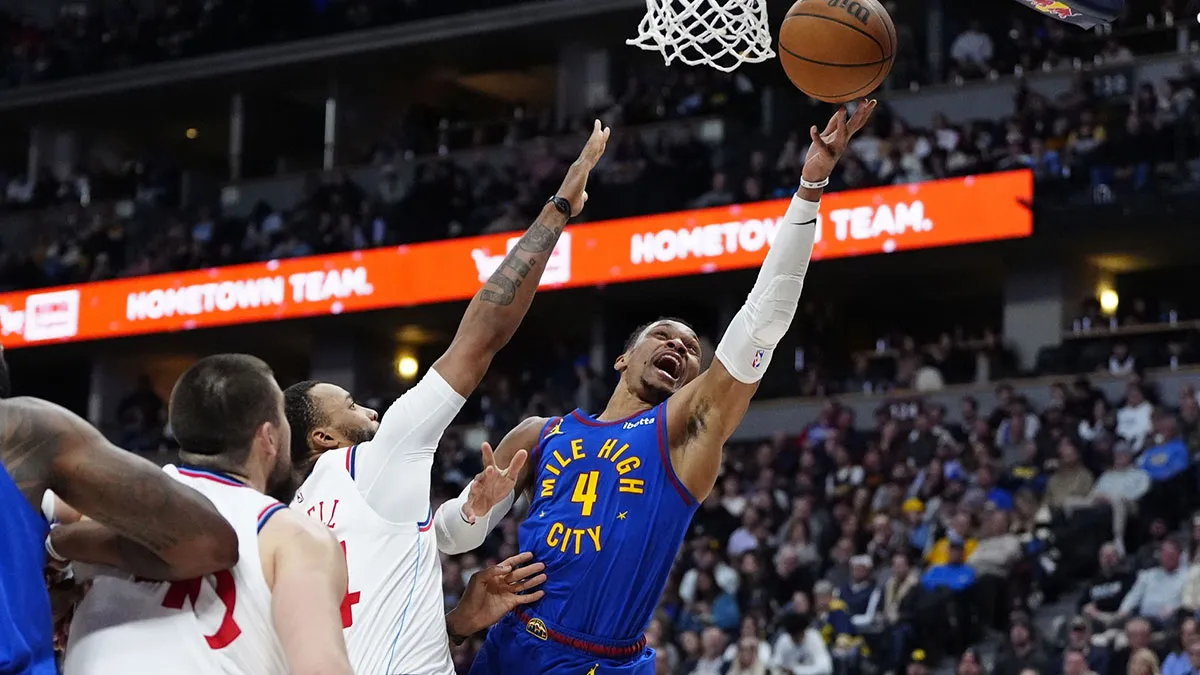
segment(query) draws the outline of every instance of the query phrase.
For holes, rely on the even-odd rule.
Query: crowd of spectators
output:
[[[1076,68],[1082,65],[1107,67],[1127,64],[1137,55],[1166,52],[1176,48],[1176,25],[1192,18],[1186,15],[1185,2],[1177,0],[1127,0],[1125,13],[1109,28],[1097,32],[1081,31],[1070,25],[1041,18],[1032,12],[1013,13],[1007,3],[993,3],[949,8],[952,23],[959,27],[948,49],[948,78],[955,81],[1023,72]]]
[[[514,4],[521,1],[456,0],[388,2],[381,0],[256,0],[249,2],[181,0],[140,4],[128,1],[69,0],[58,4],[57,15],[0,13],[0,88],[8,88],[269,44]],[[1181,0],[1130,0],[1126,13],[1115,25],[1120,41],[1102,39],[1006,3],[949,9],[948,25],[962,24],[963,30],[945,45],[951,65],[944,74],[951,79],[1013,72],[1014,67],[1033,68],[1071,66],[1077,61],[1120,61],[1133,53],[1126,41],[1139,53],[1168,51],[1176,46],[1171,34],[1144,36],[1148,29],[1172,26],[1183,9]],[[927,8],[920,3],[888,3],[902,41],[900,84],[930,81],[940,70],[925,63],[917,44]]]
[[[170,0],[145,4],[131,1],[69,0],[57,3],[58,13],[50,18],[40,6],[31,15],[0,11],[0,69],[0,88],[11,88],[49,81],[270,44],[431,17],[517,4],[521,0],[406,0],[400,3],[381,0],[258,0],[239,2],[228,0]]]
[[[1109,401],[1084,378],[1052,387],[1049,405],[1038,411],[1007,387],[999,389],[999,405],[985,411],[968,396],[953,424],[943,407],[917,402],[882,407],[874,420],[855,420],[853,411],[831,401],[801,435],[727,447],[722,477],[697,514],[647,638],[659,651],[658,672],[691,675],[734,673],[807,673],[821,675],[922,670],[946,657],[961,658],[960,671],[1018,675],[1023,672],[1122,675],[1144,647],[1180,662],[1184,674],[1195,635],[1194,614],[1200,607],[1200,569],[1188,572],[1194,539],[1173,536],[1196,502],[1192,455],[1200,444],[1200,406],[1193,386],[1181,390],[1178,409],[1161,407],[1155,385],[1133,377],[1122,400]],[[516,550],[516,519],[507,520],[481,551],[446,561],[444,583],[448,603],[453,603],[471,572]],[[477,468],[475,455],[451,437],[439,451],[443,497],[456,493]],[[1035,618],[1039,605],[1081,593],[1075,614],[1042,635]],[[989,634],[1008,635],[992,653],[968,649]],[[477,643],[455,649],[455,661],[465,673]],[[499,422],[501,429],[524,411],[517,408]]]
[[[529,222],[574,157],[555,139],[539,137],[490,154],[434,156],[411,161],[387,143],[376,150],[378,185],[358,185],[344,171],[310,177],[297,208],[280,209],[261,203],[248,218],[222,217],[218,209],[135,209],[125,218],[96,201],[97,184],[80,172],[56,181],[48,175],[31,184],[25,175],[10,179],[4,209],[66,201],[74,208],[56,211],[50,222],[40,221],[41,242],[0,251],[0,287],[25,288],[521,229]],[[1023,87],[1017,92],[1014,117],[954,124],[939,116],[929,128],[914,128],[881,106],[871,127],[855,139],[831,181],[833,191],[912,182],[1024,167],[1032,168],[1044,194],[1082,190],[1099,198],[1116,190],[1157,190],[1162,174],[1186,181],[1189,174],[1169,160],[1193,160],[1200,152],[1196,95],[1200,77],[1189,65],[1175,79],[1140,85],[1130,101],[1101,100],[1080,77],[1070,91],[1054,102]],[[617,137],[589,187],[593,197],[584,216],[594,220],[787,196],[797,183],[808,143],[800,133],[781,138],[756,137],[733,148],[707,141],[694,124],[629,129]],[[612,117],[640,120],[653,119],[668,102],[672,118],[701,113],[739,116],[755,98],[751,84],[735,79],[686,75],[672,85],[669,98],[634,86],[604,110]],[[140,206],[167,189],[169,173],[132,162],[123,174],[106,181],[107,189],[134,196]]]

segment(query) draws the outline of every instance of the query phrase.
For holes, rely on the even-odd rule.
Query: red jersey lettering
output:
[[[236,583],[230,571],[222,571],[213,575],[216,583],[215,590],[225,609],[221,624],[213,635],[205,636],[205,640],[211,649],[218,650],[226,647],[240,636],[241,630],[234,619],[234,610],[236,603]],[[172,582],[162,602],[163,607],[182,610],[186,601],[190,601],[194,609],[202,587],[202,578],[194,578],[189,580]]]

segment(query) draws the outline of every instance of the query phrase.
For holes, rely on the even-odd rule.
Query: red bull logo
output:
[[[1057,0],[1022,0],[1029,6],[1047,15],[1062,20],[1081,15],[1065,3]]]

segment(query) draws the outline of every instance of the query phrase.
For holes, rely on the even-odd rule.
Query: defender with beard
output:
[[[661,595],[695,508],[710,493],[721,467],[723,446],[742,420],[776,346],[789,327],[796,310],[817,235],[819,200],[830,174],[852,135],[865,126],[875,102],[863,102],[849,121],[841,108],[820,134],[814,126],[800,185],[749,295],[720,342],[711,368],[701,374],[701,347],[695,332],[680,320],[662,319],[636,331],[614,364],[621,380],[603,412],[594,417],[579,409],[561,418],[526,420],[506,437],[496,452],[500,467],[521,448],[534,448],[517,485],[530,493],[531,506],[519,533],[520,546],[546,565],[547,581],[541,601],[516,610],[492,628],[470,672],[475,675],[654,673],[656,659],[643,634]]]
[[[485,448],[485,469],[471,490],[440,511],[436,523],[430,505],[431,473],[438,441],[485,374],[494,356],[512,337],[527,312],[553,250],[569,218],[583,210],[588,176],[604,152],[610,132],[597,121],[583,150],[557,192],[468,305],[450,346],[420,381],[389,407],[380,422],[375,411],[358,405],[346,390],[328,383],[302,382],[287,389],[287,414],[295,432],[292,455],[303,483],[292,498],[292,507],[323,523],[340,540],[347,562],[350,583],[341,609],[350,659],[357,673],[404,673],[410,675],[449,675],[454,672],[447,633],[460,639],[491,624],[513,606],[538,600],[540,593],[505,595],[499,612],[459,612],[445,618],[439,551],[453,552],[457,544],[445,535],[447,518],[472,533],[486,531],[490,525],[475,518],[506,498],[505,513],[525,453],[516,453],[505,471],[497,470]],[[515,592],[523,592],[537,586],[545,576],[532,576],[536,569],[511,570],[505,578]]]
[[[208,497],[237,533],[239,559],[230,570],[181,582],[158,583],[111,571],[97,574],[92,587],[78,607],[70,629],[64,672],[68,675],[135,675],[154,673],[250,675],[352,675],[341,631],[341,606],[346,587],[345,564],[339,546],[323,527],[263,493],[290,480],[290,431],[283,409],[283,395],[268,365],[253,356],[225,354],[200,359],[181,376],[172,391],[168,419],[180,447],[181,465],[163,468],[170,477]],[[76,560],[100,563],[81,550]]]

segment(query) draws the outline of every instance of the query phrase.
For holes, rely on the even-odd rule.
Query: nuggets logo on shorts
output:
[[[548,640],[548,632],[546,627],[542,620],[535,618],[529,621],[526,625],[526,631],[543,641]]]

